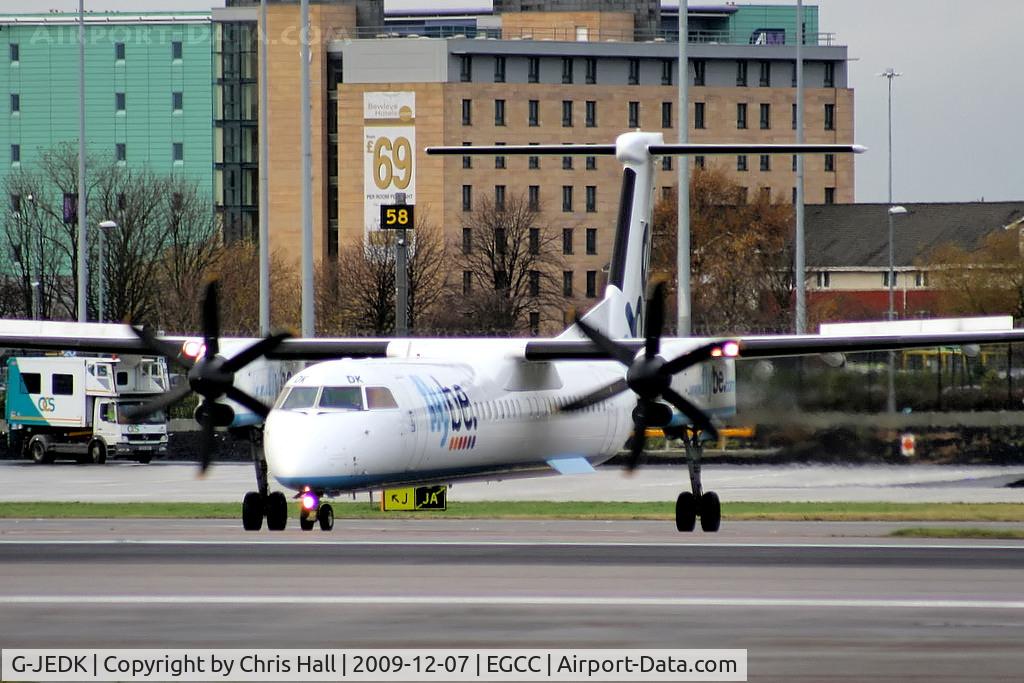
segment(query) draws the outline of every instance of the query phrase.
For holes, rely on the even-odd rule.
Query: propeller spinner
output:
[[[200,454],[200,470],[206,472],[216,448],[214,434],[216,426],[226,426],[231,420],[223,405],[216,400],[226,396],[265,419],[270,409],[258,399],[234,386],[235,373],[257,359],[269,353],[290,335],[283,333],[271,335],[253,344],[229,359],[219,355],[220,330],[218,288],[215,280],[208,285],[202,304],[202,315],[204,350],[196,361],[180,355],[178,347],[158,338],[147,328],[131,328],[152,352],[166,356],[186,369],[188,383],[163,394],[133,409],[128,415],[130,419],[139,419],[169,407],[194,392],[203,399],[196,411],[196,418],[202,427],[203,435]]]
[[[563,411],[578,411],[611,398],[627,390],[633,391],[637,396],[637,402],[632,414],[634,430],[627,467],[630,471],[636,468],[645,445],[647,426],[666,426],[671,419],[671,411],[661,400],[675,407],[699,429],[717,439],[718,431],[708,415],[689,400],[671,388],[672,376],[692,366],[714,357],[737,355],[738,347],[734,342],[713,342],[702,345],[674,359],[667,361],[659,355],[664,322],[665,293],[663,283],[658,283],[649,301],[646,333],[643,354],[636,354],[628,347],[612,340],[579,318],[575,322],[588,338],[604,352],[627,367],[626,376],[597,389],[564,407]]]

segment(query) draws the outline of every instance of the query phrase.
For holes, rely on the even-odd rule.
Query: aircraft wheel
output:
[[[683,491],[677,498],[675,509],[676,527],[679,532],[691,532],[695,529],[697,513],[696,499],[690,491]]]
[[[705,492],[700,499],[700,522],[702,530],[706,532],[716,532],[720,529],[721,515],[721,509],[719,497],[713,492]]]
[[[315,517],[307,509],[302,509],[300,513],[300,528],[304,531],[309,531],[313,529],[316,523]]]
[[[45,464],[52,463],[54,459],[53,454],[47,453],[46,444],[44,440],[37,437],[30,442],[29,451],[31,457],[34,462],[38,464]]]
[[[94,439],[89,445],[88,450],[88,459],[94,464],[100,465],[105,464],[107,456],[106,448],[104,443],[98,439]]]
[[[267,498],[266,509],[267,526],[268,530],[277,531],[284,530],[287,524],[288,510],[288,506],[287,501],[283,493],[278,490],[269,494]]]
[[[329,531],[333,530],[334,522],[334,515],[332,506],[329,504],[321,504],[317,514],[317,518],[321,531]]]
[[[258,492],[250,491],[244,497],[242,505],[242,514],[243,528],[248,531],[257,531],[261,529],[264,515],[264,501],[262,496]]]

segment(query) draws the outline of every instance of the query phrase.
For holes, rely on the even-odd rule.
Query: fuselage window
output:
[[[287,394],[283,394],[278,407],[284,410],[297,410],[311,408],[315,403],[319,387],[291,387]]]
[[[399,408],[394,398],[391,391],[385,387],[367,387],[365,391],[366,393],[366,404],[368,410],[383,409],[392,409]]]
[[[339,410],[356,411],[363,410],[362,392],[360,387],[346,386],[348,387],[324,387],[319,404],[320,408]]]

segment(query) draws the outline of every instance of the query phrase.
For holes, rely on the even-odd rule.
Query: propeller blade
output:
[[[627,366],[631,365],[636,355],[626,347],[618,344],[590,325],[585,322],[581,319],[577,318],[576,323],[586,336],[602,350],[614,359]]]
[[[152,331],[148,326],[139,327],[131,326],[131,329],[134,333],[150,350],[159,355],[167,357],[170,361],[190,370],[194,363],[191,359],[181,353],[181,348],[176,345],[164,341],[155,336]]]
[[[606,400],[628,390],[628,384],[624,378],[620,378],[607,385],[599,388],[561,408],[561,412],[571,412],[578,411]]]
[[[673,375],[687,368],[709,359],[712,355],[713,350],[722,347],[722,342],[711,342],[698,347],[676,358],[665,363],[661,368],[661,372]]]
[[[269,414],[270,408],[261,401],[241,390],[231,385],[225,392],[226,397],[248,408],[261,417],[265,419]]]
[[[718,431],[706,413],[680,394],[669,387],[662,392],[662,397],[688,417],[694,426],[711,435],[714,440],[718,438]]]
[[[227,359],[222,366],[223,370],[229,372],[236,372],[258,358],[274,350],[284,340],[292,336],[287,333],[278,333],[267,337],[253,344],[231,358]]]
[[[202,437],[200,449],[200,469],[199,476],[204,476],[208,470],[217,448],[215,433],[215,427],[212,415],[212,410],[207,410],[204,415],[200,420],[202,428]]]
[[[206,356],[211,358],[219,353],[219,339],[220,333],[219,318],[218,285],[215,280],[208,284],[202,304],[202,316],[204,340],[206,351]]]
[[[636,469],[639,463],[639,459],[644,450],[646,439],[646,424],[643,418],[643,414],[639,401],[637,407],[633,414],[634,426],[634,433],[630,445],[630,456],[626,466],[627,471],[631,473]]]
[[[128,406],[124,408],[123,413],[126,418],[131,422],[137,421],[166,409],[170,406],[186,397],[191,391],[190,386],[186,383],[137,406]]]
[[[660,352],[660,339],[663,333],[665,314],[665,284],[659,281],[648,301],[645,328],[645,357],[649,360],[653,358]]]

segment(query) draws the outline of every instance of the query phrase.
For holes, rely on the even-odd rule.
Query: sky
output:
[[[855,90],[855,141],[870,150],[856,159],[856,202],[887,202],[887,82],[877,75],[891,66],[903,75],[893,80],[893,201],[898,202],[934,201],[1024,200],[1024,69],[1020,65],[1020,36],[1024,21],[1024,2],[1017,0],[809,0],[804,4],[819,6],[819,31],[835,33],[837,43],[848,46],[850,87]],[[86,10],[201,9],[224,5],[222,0],[85,0]],[[77,0],[0,0],[0,12],[39,11],[49,8],[77,10]],[[488,6],[490,0],[385,0],[386,9]],[[747,2],[742,4],[795,4],[795,0],[764,0]],[[689,5],[716,4],[715,0],[691,0]]]

